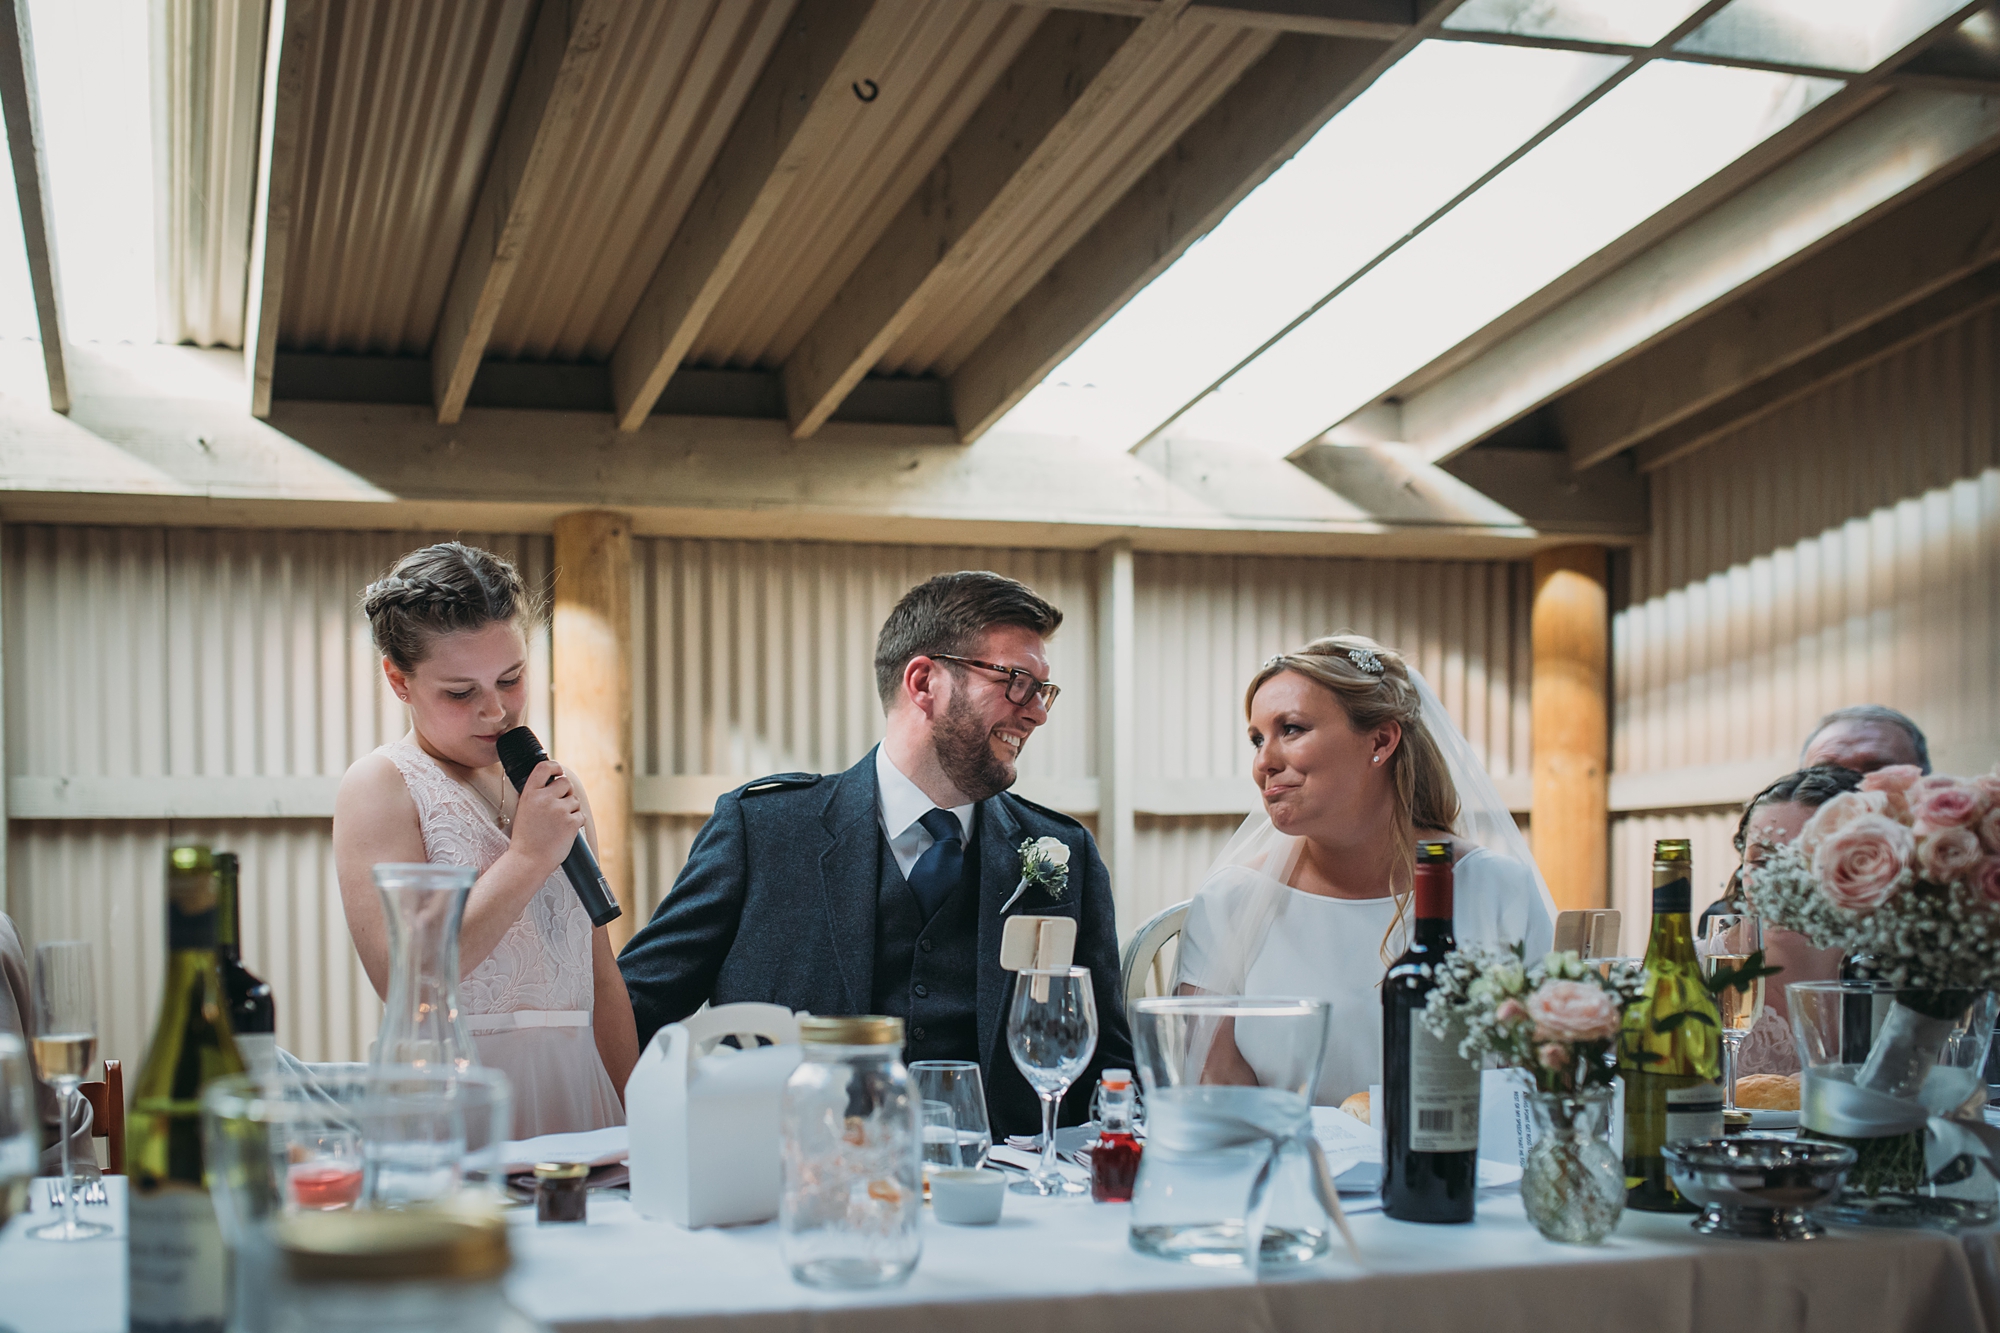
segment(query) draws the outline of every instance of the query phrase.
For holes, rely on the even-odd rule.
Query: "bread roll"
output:
[[[1736,1083],[1736,1101],[1739,1106],[1747,1109],[1793,1111],[1800,1109],[1800,1075],[1752,1074],[1739,1076]]]
[[[1370,1095],[1365,1090],[1351,1095],[1344,1100],[1339,1109],[1364,1123],[1371,1123]]]

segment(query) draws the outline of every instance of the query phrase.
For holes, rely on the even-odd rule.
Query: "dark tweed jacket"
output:
[[[868,1013],[873,992],[879,859],[890,854],[878,823],[874,751],[852,768],[835,776],[791,774],[758,780],[720,798],[671,892],[618,959],[633,1004],[641,1050],[661,1026],[683,1019],[704,1004],[760,1001],[823,1014]],[[1069,888],[1057,902],[1031,887],[1006,914],[1067,915],[1079,921],[1075,963],[1091,969],[1101,1032],[1090,1068],[1063,1100],[1062,1122],[1081,1122],[1101,1068],[1132,1066],[1132,1048],[1122,1004],[1117,940],[1108,874],[1088,831],[1074,820],[1005,792],[980,803],[978,834],[980,862],[976,992],[977,1051],[965,1054],[981,1063],[995,1137],[1040,1130],[1039,1102],[1007,1054],[1004,1027],[1013,979],[998,966],[1004,904],[1020,880],[1018,847],[1024,839],[1055,836],[1071,847]]]

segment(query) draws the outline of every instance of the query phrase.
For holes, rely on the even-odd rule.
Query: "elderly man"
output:
[[[1822,718],[1801,751],[1800,769],[1827,765],[1866,773],[1894,765],[1915,765],[1928,775],[1932,768],[1925,735],[1908,716],[1881,705],[1857,705],[1833,711]]]

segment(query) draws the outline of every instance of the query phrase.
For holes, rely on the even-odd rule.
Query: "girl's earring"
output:
[[[1371,762],[1378,764],[1382,761],[1380,755],[1372,757]]]

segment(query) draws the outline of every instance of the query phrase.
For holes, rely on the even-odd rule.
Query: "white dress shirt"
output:
[[[876,748],[876,770],[878,789],[878,820],[902,874],[907,878],[916,862],[935,841],[918,821],[936,806],[934,802],[887,757],[885,745]],[[969,803],[950,809],[960,824],[965,845],[969,845],[975,806]]]

